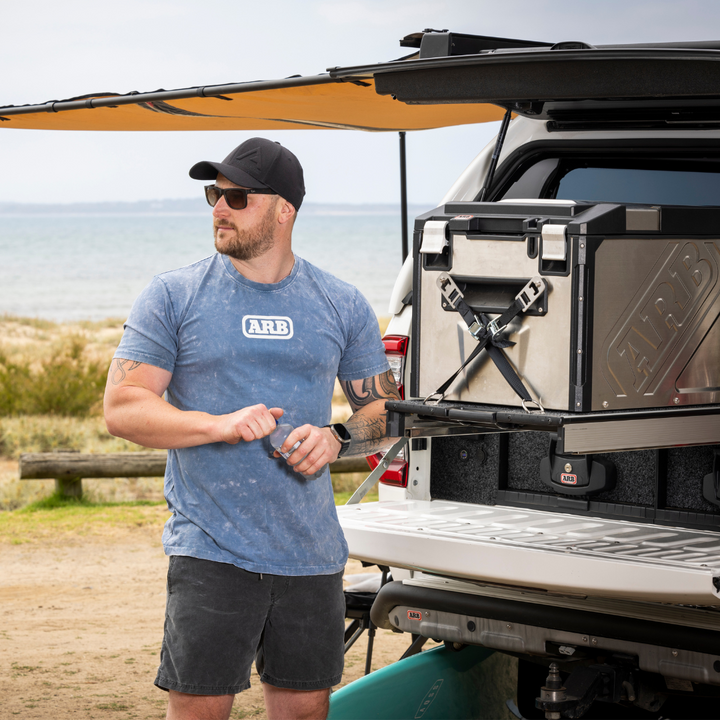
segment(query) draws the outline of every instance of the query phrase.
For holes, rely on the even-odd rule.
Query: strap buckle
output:
[[[515,298],[519,310],[516,312],[526,312],[537,301],[546,290],[546,283],[541,277],[537,276],[529,281],[521,290]],[[489,321],[485,327],[486,331],[490,333],[493,339],[507,328],[507,324],[500,325],[500,321],[502,317],[507,317],[507,313],[503,316],[499,316]],[[479,339],[471,327],[470,331],[476,339]]]
[[[518,294],[515,299],[519,303],[522,312],[527,311],[538,299],[546,290],[546,283],[539,275],[531,279],[521,290]]]
[[[489,321],[485,327],[488,332],[490,332],[493,338],[501,332],[506,329],[507,325],[500,327],[498,322],[499,318],[495,318]]]
[[[539,399],[535,400],[529,400],[522,399],[521,402],[523,408],[527,413],[532,414],[544,414],[545,410],[541,403]],[[527,406],[531,406],[534,405],[537,409],[534,410]]]
[[[478,341],[481,339],[481,332],[485,330],[485,326],[480,322],[476,319],[468,328],[469,333]]]
[[[443,297],[451,308],[459,312],[462,316],[468,326],[469,333],[479,342],[485,330],[485,326],[478,319],[474,313],[463,301],[464,295],[450,275],[443,273],[437,277],[436,283]]]
[[[458,305],[464,296],[450,275],[443,273],[437,278],[436,282],[441,293],[453,310],[457,310]]]
[[[445,393],[457,377],[482,350],[487,351],[505,379],[522,401],[523,409],[527,412],[545,412],[539,401],[534,401],[518,376],[517,372],[501,350],[514,344],[498,337],[520,313],[528,310],[547,289],[545,281],[539,276],[534,277],[522,288],[509,308],[498,317],[488,321],[486,314],[480,313],[480,319],[464,300],[462,292],[448,273],[442,273],[437,278],[436,283],[444,300],[443,307],[449,306],[460,313],[470,333],[478,344],[458,370],[435,391],[425,398],[425,404],[438,403],[445,397]],[[538,410],[531,410],[529,406],[535,406]]]

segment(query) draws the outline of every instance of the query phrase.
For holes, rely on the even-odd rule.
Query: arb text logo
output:
[[[293,324],[290,317],[271,316],[245,315],[242,323],[243,333],[246,337],[256,339],[281,339],[285,340],[290,339],[293,335]]]

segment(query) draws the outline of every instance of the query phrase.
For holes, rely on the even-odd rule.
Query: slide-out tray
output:
[[[391,436],[426,437],[453,434],[467,434],[477,432],[546,431],[557,434],[565,453],[587,454],[698,445],[720,444],[720,405],[708,405],[687,407],[593,413],[577,413],[550,411],[529,413],[517,408],[452,402],[426,403],[421,400],[387,401],[388,423]]]

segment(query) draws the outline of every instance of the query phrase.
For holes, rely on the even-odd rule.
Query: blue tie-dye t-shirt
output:
[[[252,282],[238,273],[227,257],[218,254],[197,263],[156,277],[134,303],[115,356],[157,366],[173,373],[165,398],[181,410],[223,414],[257,404],[284,409],[283,423],[323,426],[330,422],[334,380],[356,380],[384,373],[388,368],[375,315],[360,291],[297,257],[292,273],[276,285]],[[230,563],[252,572],[286,575],[332,574],[344,568],[348,551],[336,514],[329,472],[312,482],[290,469],[283,460],[268,457],[272,450],[267,438],[235,445],[216,443],[169,451],[164,490],[172,514],[165,527],[163,541],[166,553]]]

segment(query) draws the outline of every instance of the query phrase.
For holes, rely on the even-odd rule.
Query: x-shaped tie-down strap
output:
[[[437,279],[437,284],[448,305],[462,316],[470,333],[479,343],[457,371],[426,399],[442,400],[448,389],[462,371],[485,349],[507,382],[521,399],[523,408],[530,413],[529,404],[535,405],[541,413],[543,409],[539,401],[533,399],[502,350],[515,344],[505,338],[502,333],[516,316],[527,311],[541,296],[546,290],[546,282],[540,277],[534,277],[524,286],[508,309],[492,321],[483,313],[479,313],[479,318],[464,300],[464,296],[451,276],[442,272]]]

